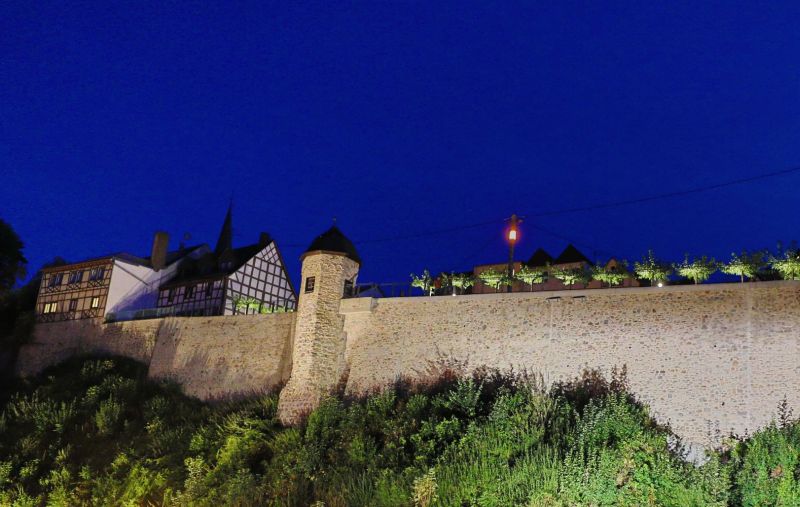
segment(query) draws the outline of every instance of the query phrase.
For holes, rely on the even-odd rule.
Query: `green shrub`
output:
[[[647,409],[627,393],[624,369],[613,372],[610,382],[594,372],[547,390],[539,377],[481,370],[463,379],[446,369],[438,381],[417,385],[404,382],[362,399],[329,397],[309,416],[304,426],[284,429],[276,419],[277,395],[271,394],[244,401],[207,405],[183,396],[174,385],[147,383],[145,366],[126,360],[75,359],[45,373],[10,397],[0,416],[0,505],[31,505],[342,506],[396,507],[418,505],[566,507],[576,505],[673,505],[677,506],[752,505],[795,505],[800,493],[798,485],[800,430],[785,405],[776,424],[732,446],[729,452],[714,452],[701,467],[684,461],[668,429],[656,425]]]
[[[737,471],[734,477],[737,492],[736,499],[744,506],[783,505],[800,505],[800,484],[798,480],[800,473],[800,424],[792,422],[781,426],[774,423],[757,433],[747,440],[736,444],[731,452]]]
[[[107,399],[101,401],[95,415],[94,419],[98,434],[102,436],[109,436],[113,435],[121,423],[123,414],[124,407],[122,403],[116,400],[112,396]]]

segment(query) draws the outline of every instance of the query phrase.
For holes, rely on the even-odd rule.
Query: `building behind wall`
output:
[[[139,257],[125,253],[112,254],[80,262],[42,269],[42,278],[37,298],[36,313],[38,323],[93,318],[109,318],[129,312],[134,312],[155,307],[159,286],[174,276],[182,262],[202,255],[209,250],[204,245],[168,252],[168,234],[159,231],[154,239],[151,257]]]
[[[297,304],[297,298],[276,243],[267,233],[261,233],[258,243],[238,248],[233,247],[232,212],[229,208],[214,250],[183,264],[175,278],[161,287],[158,299],[158,308],[171,314],[180,315],[226,315],[268,313],[278,311],[293,311]]]
[[[268,234],[262,233],[257,243],[233,249],[232,212],[229,208],[214,251],[206,244],[188,248],[182,246],[171,253],[168,249],[169,236],[163,232],[156,233],[150,257],[139,257],[126,253],[119,253],[70,264],[43,269],[36,307],[37,321],[41,323],[80,319],[126,320],[174,315],[222,315],[264,313],[295,310],[297,298],[276,243]]]
[[[543,271],[543,281],[532,286],[519,281],[514,281],[512,285],[512,292],[551,290],[562,290],[570,288],[552,274],[555,269],[572,270],[582,270],[586,275],[589,281],[584,284],[576,284],[574,288],[602,288],[601,281],[591,279],[591,270],[594,265],[586,256],[570,243],[555,259],[542,248],[537,249],[526,262],[514,261],[513,268],[515,273],[524,267]],[[496,288],[488,286],[481,281],[480,274],[490,270],[505,272],[509,268],[507,263],[487,264],[475,266],[473,271],[476,281],[475,285],[472,289],[472,294],[483,294],[499,292]],[[611,258],[603,265],[606,269],[614,271],[625,271],[625,266],[615,258]],[[640,284],[632,274],[624,279],[620,286],[625,287],[636,287]]]

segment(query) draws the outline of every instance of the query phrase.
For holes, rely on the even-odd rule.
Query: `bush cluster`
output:
[[[689,506],[738,505],[795,505],[800,497],[800,428],[784,405],[777,422],[746,440],[732,440],[725,451],[713,452],[700,467],[687,462],[681,447],[669,430],[655,423],[645,408],[627,393],[623,372],[608,381],[594,373],[547,390],[535,376],[481,370],[466,378],[446,371],[436,381],[424,384],[398,382],[390,389],[359,399],[333,395],[311,414],[301,428],[283,428],[276,419],[277,395],[269,394],[245,401],[208,405],[182,395],[174,385],[147,382],[144,366],[126,359],[74,359],[46,372],[41,378],[18,386],[0,415],[0,504],[15,506],[55,505],[362,506],[546,506],[659,505]]]

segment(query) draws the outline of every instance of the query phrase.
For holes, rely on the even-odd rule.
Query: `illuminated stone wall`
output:
[[[149,364],[149,377],[156,379],[171,379],[181,384],[187,394],[208,400],[245,396],[272,388],[288,379],[291,368],[291,337],[293,330],[295,313],[215,317],[183,317],[104,324],[98,319],[69,321],[36,325],[33,341],[21,349],[17,364],[17,372],[22,376],[35,374],[47,367],[78,354],[101,354],[126,356]]]
[[[357,299],[342,301],[347,343],[346,361],[349,372],[348,391],[357,392],[388,383],[399,376],[422,377],[440,361],[466,361],[471,368],[483,365],[505,369],[511,367],[542,373],[549,382],[573,378],[585,368],[597,368],[608,374],[613,366],[627,366],[630,387],[641,399],[650,404],[659,421],[670,422],[677,433],[695,444],[710,444],[716,431],[741,433],[765,425],[774,414],[779,401],[786,397],[795,410],[800,409],[800,282],[762,282],[758,283],[587,290],[425,298]]]
[[[305,258],[303,276],[317,276],[314,296],[301,295],[298,313],[248,316],[174,318],[107,324],[86,320],[37,325],[34,342],[22,348],[17,366],[19,373],[28,375],[76,354],[97,352],[131,357],[149,364],[151,378],[171,378],[182,384],[187,393],[205,399],[247,395],[289,380],[281,395],[280,414],[286,422],[295,422],[346,374],[350,393],[385,385],[400,376],[422,378],[445,362],[464,362],[470,367],[484,366],[521,369],[543,374],[548,382],[573,378],[586,368],[597,368],[608,374],[613,366],[627,366],[630,388],[651,407],[658,420],[668,423],[689,442],[706,445],[716,441],[716,433],[753,431],[769,421],[784,396],[795,411],[800,410],[800,282],[774,282],[523,293],[380,299],[340,299],[343,281],[356,275],[357,266],[343,256],[316,255]]]

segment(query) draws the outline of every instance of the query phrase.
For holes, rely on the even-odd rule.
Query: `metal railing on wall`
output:
[[[407,282],[392,282],[390,283],[363,283],[347,286],[344,293],[344,298],[373,297],[405,297],[428,296],[428,292],[413,286]]]

